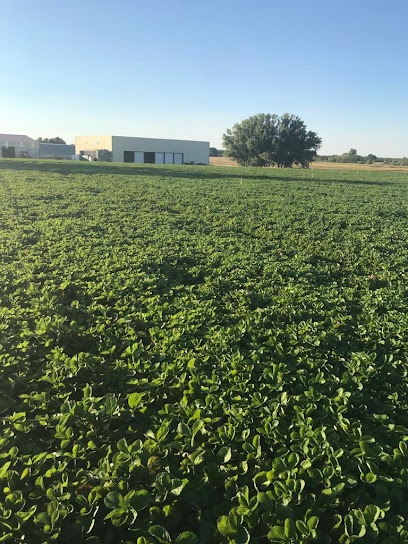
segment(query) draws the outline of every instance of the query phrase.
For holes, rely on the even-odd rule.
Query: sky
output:
[[[340,154],[354,147],[358,153],[390,157],[408,156],[408,31],[408,0],[402,0],[233,0],[143,0],[87,0],[64,2],[53,0],[2,2],[0,22],[0,133],[26,134],[34,138],[59,136],[73,144],[75,135],[114,135],[203,140],[218,148],[222,148],[222,135],[237,122],[257,113],[296,114],[323,139],[320,154]]]

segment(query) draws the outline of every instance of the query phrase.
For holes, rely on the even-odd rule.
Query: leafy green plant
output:
[[[408,541],[407,299],[408,285],[407,174],[391,172],[321,171],[87,164],[0,160],[0,244],[0,373],[0,542],[47,542],[173,544],[376,542],[389,544]]]

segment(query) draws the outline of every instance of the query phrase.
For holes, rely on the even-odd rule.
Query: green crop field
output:
[[[408,543],[408,173],[383,172],[151,166],[0,160],[0,542],[97,544],[340,543]]]

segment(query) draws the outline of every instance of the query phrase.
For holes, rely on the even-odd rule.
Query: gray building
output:
[[[25,135],[5,134],[0,134],[0,157],[7,158],[40,158],[39,142]]]
[[[71,160],[72,156],[75,155],[75,145],[63,144],[40,143],[40,157],[43,159],[60,159]]]

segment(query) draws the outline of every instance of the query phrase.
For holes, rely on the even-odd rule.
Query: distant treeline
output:
[[[379,157],[373,154],[369,154],[366,156],[359,155],[356,150],[352,148],[349,152],[344,153],[340,155],[317,155],[315,160],[324,162],[345,163],[371,164],[376,163],[382,163],[395,166],[408,166],[408,157],[398,158],[393,158]],[[218,149],[214,147],[209,147],[209,157],[220,157],[224,156],[224,150]]]
[[[224,156],[224,150],[221,150],[214,147],[210,147],[209,150],[209,156],[212,157],[220,157]]]
[[[408,157],[398,158],[390,158],[378,157],[373,154],[369,154],[366,156],[359,155],[355,149],[350,149],[350,151],[341,155],[317,155],[316,160],[320,161],[342,163],[353,163],[366,164],[381,163],[398,166],[408,166]]]

